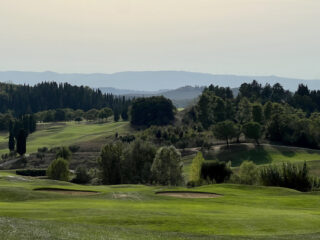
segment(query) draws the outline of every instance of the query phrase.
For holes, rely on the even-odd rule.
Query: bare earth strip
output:
[[[222,195],[212,193],[196,192],[180,192],[174,191],[176,192],[171,191],[173,192],[158,192],[156,193],[157,195],[168,196],[182,198],[215,198],[222,197]]]

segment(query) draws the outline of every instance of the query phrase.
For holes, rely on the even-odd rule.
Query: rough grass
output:
[[[284,146],[268,145],[254,146],[243,144],[239,144],[237,145],[232,145],[229,150],[227,147],[223,147],[220,149],[216,149],[210,152],[209,156],[207,158],[212,160],[214,159],[222,161],[231,161],[234,167],[240,166],[243,161],[248,160],[260,165],[265,164],[287,162],[320,161],[320,150],[316,150],[294,147]]]
[[[156,195],[155,191],[176,190],[187,190],[183,188],[168,188],[137,185],[101,186],[84,186],[48,180],[33,179],[29,177],[15,178],[12,172],[0,172],[0,226],[0,239],[7,239],[224,239],[320,239],[319,229],[320,221],[320,195],[316,193],[302,193],[292,190],[280,188],[237,185],[227,184],[202,186],[190,190],[195,191],[223,194],[221,198],[207,199],[183,199]],[[33,191],[34,188],[47,187],[81,190],[99,191],[101,194],[90,196],[73,196]],[[120,195],[124,197],[114,197]]]
[[[38,130],[34,133],[29,136],[27,140],[27,153],[36,152],[38,148],[42,147],[46,147],[51,148],[57,146],[65,145],[69,145],[86,142],[93,142],[102,138],[113,135],[117,132],[120,134],[125,131],[129,128],[128,122],[113,122],[101,123],[89,122],[85,121],[80,123],[74,122],[70,122],[48,123],[38,124]],[[0,154],[7,153],[8,151],[7,143],[8,141],[8,133],[0,133]]]

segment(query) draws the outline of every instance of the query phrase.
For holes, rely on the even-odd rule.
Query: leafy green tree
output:
[[[131,124],[139,126],[163,125],[167,125],[174,120],[174,116],[175,108],[170,99],[167,99],[162,96],[154,96],[156,97],[142,98],[138,98],[133,101],[130,112],[131,118]]]
[[[63,146],[59,148],[56,154],[56,158],[62,158],[68,161],[71,159],[72,155],[72,154],[69,148],[65,146]]]
[[[272,113],[273,109],[272,102],[268,101],[264,106],[263,109],[265,120],[268,121],[270,120],[273,112]]]
[[[180,153],[175,147],[172,146],[168,147],[161,147],[157,152],[152,165],[151,170],[153,177],[154,182],[158,184],[165,185],[177,185],[182,184],[183,180],[182,171],[183,163]]]
[[[225,120],[227,121],[220,122],[215,125],[213,129],[213,133],[216,138],[218,139],[225,140],[229,148],[229,140],[230,140],[238,135],[237,134],[238,130],[236,126],[232,121],[229,120]]]
[[[256,165],[251,161],[244,161],[240,166],[239,172],[240,182],[243,184],[253,185],[257,183],[258,179],[258,169]]]
[[[26,153],[26,146],[27,134],[25,130],[21,128],[19,132],[16,140],[17,144],[17,151],[21,157],[23,155]]]
[[[58,180],[63,181],[68,181],[69,179],[69,172],[68,163],[65,159],[61,158],[56,158],[58,159],[53,160],[49,166],[47,170],[47,174],[50,179]]]
[[[102,172],[102,180],[103,184],[111,185],[112,184],[120,184],[121,182],[121,170],[120,165],[123,153],[123,144],[119,142],[115,143],[111,143],[107,144],[102,148],[98,162]]]
[[[236,114],[236,119],[239,124],[242,125],[247,122],[251,121],[252,117],[252,114],[251,105],[247,98],[243,97],[240,101],[238,105],[238,108]]]
[[[8,147],[11,152],[14,151],[15,147],[15,142],[14,135],[11,131],[9,134],[9,138]]]
[[[258,103],[256,103],[252,105],[252,119],[254,122],[263,123],[264,120],[263,111],[262,105]]]
[[[215,95],[213,92],[209,91],[204,91],[202,95],[200,97],[198,104],[199,119],[202,124],[204,128],[208,129],[211,125],[218,122],[223,121],[226,119],[226,113],[230,114],[232,110],[232,109],[229,108],[227,112],[225,101],[221,98]]]
[[[94,120],[98,118],[99,111],[96,109],[92,109],[88,111],[84,114],[84,117],[88,120]]]
[[[113,112],[111,108],[106,107],[101,109],[100,110],[98,116],[100,119],[104,119],[108,118],[113,115]]]
[[[140,183],[144,183],[149,182],[151,173],[150,171],[153,160],[156,154],[156,150],[155,146],[150,143],[139,140],[136,140],[131,146],[131,157],[134,163],[136,171],[136,177]]]
[[[246,137],[249,138],[254,139],[256,142],[258,146],[259,144],[259,140],[262,136],[263,132],[262,133],[262,128],[260,124],[256,122],[249,122],[245,124],[244,124],[242,128],[242,130]]]
[[[201,168],[204,161],[204,160],[203,156],[201,152],[198,152],[196,156],[194,158],[191,165],[190,172],[190,181],[192,181],[196,183],[200,181],[201,177]]]

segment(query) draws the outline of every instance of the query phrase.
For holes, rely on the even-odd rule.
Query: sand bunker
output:
[[[77,195],[75,196],[84,195],[94,195],[99,193],[100,192],[90,191],[74,190],[68,189],[50,188],[38,188],[33,190],[37,191],[52,192],[57,193],[69,195]]]
[[[212,193],[200,192],[176,191],[166,191],[162,192],[156,192],[157,195],[168,196],[180,198],[215,198],[223,196],[218,194]]]

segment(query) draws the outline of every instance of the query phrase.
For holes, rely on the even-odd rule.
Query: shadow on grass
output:
[[[240,166],[242,162],[247,160],[250,161],[254,162],[256,164],[268,164],[272,162],[272,159],[268,151],[265,150],[263,146],[260,146],[250,147],[246,145],[238,145],[234,146],[230,146],[230,150],[226,147],[221,148],[219,152],[215,153],[212,154],[212,157],[217,160],[226,162],[230,161],[232,162],[232,166],[235,167]]]
[[[287,157],[294,157],[296,155],[296,151],[286,148],[282,147],[278,147],[277,150],[283,155]]]

